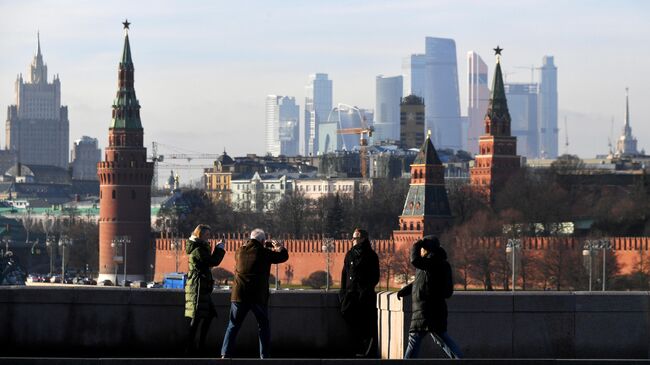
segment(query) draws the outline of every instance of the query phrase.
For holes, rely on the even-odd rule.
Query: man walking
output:
[[[248,312],[253,311],[257,321],[259,330],[260,358],[269,358],[270,330],[268,314],[269,284],[269,277],[271,264],[279,264],[288,260],[288,251],[275,241],[267,242],[265,232],[260,229],[254,229],[251,233],[248,241],[237,249],[235,256],[236,263],[235,268],[235,275],[231,297],[231,304],[229,321],[221,351],[222,358],[232,357],[232,352],[238,332]]]
[[[445,250],[441,247],[438,238],[434,236],[426,236],[421,240],[416,241],[411,249],[410,259],[412,264],[416,269],[415,281],[401,289],[397,294],[398,299],[405,296],[412,295],[412,314],[407,349],[403,358],[418,358],[421,341],[430,332],[434,340],[451,359],[462,357],[460,349],[447,333],[447,308],[446,301],[453,293],[453,285],[451,268],[448,262]]]
[[[353,247],[346,253],[341,278],[341,288],[339,294],[339,298],[341,302],[341,312],[345,320],[352,327],[357,343],[356,357],[370,357],[375,346],[375,338],[377,334],[377,316],[375,287],[378,283],[380,274],[378,256],[372,248],[369,240],[367,231],[357,228],[353,234]]]

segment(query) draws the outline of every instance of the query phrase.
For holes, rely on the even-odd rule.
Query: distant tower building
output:
[[[116,280],[115,273],[120,272],[120,280],[126,264],[127,281],[144,280],[148,267],[146,263],[146,254],[150,244],[151,222],[151,183],[153,175],[153,163],[147,161],[146,149],[143,144],[143,129],[140,118],[140,107],[134,88],[134,66],[132,60],[128,34],[129,22],[124,22],[125,34],[123,52],[118,71],[118,90],[112,106],[112,121],[109,131],[109,144],[105,151],[105,161],[98,163],[98,174],[100,181],[99,255],[99,281],[107,279]],[[121,260],[114,261],[114,257],[121,257]]]
[[[411,166],[411,176],[410,185],[402,213],[399,218],[399,228],[392,233],[396,244],[396,249],[400,247],[409,247],[416,240],[430,234],[439,234],[450,226],[452,218],[444,181],[444,168],[432,143],[429,134]]]
[[[47,66],[43,61],[40,44],[40,36],[39,34],[37,52],[31,64],[28,83],[23,81],[22,74],[18,76],[15,84],[16,104],[8,107],[6,126],[6,148],[17,152],[19,162],[26,164],[56,166],[68,169],[69,130],[68,111],[67,106],[61,106],[61,88],[59,76],[55,75],[51,84],[47,81]]]
[[[333,105],[333,95],[332,80],[328,80],[328,75],[323,73],[317,73],[310,76],[309,84],[306,87],[306,94],[304,110],[303,132],[302,134],[304,150],[304,155],[317,155],[320,151],[318,146],[319,136],[319,124],[326,121]]]
[[[397,141],[400,136],[399,124],[400,120],[400,101],[402,97],[403,85],[403,76],[387,77],[381,76],[376,76],[376,105],[375,107],[376,117],[374,125],[375,131],[373,136],[375,141],[388,140]]]
[[[403,95],[415,95],[424,98],[426,57],[424,54],[413,54],[403,59],[403,74]]]
[[[636,156],[640,154],[637,148],[637,139],[633,137],[631,128],[630,124],[629,107],[629,101],[628,88],[626,88],[626,105],[624,121],[624,125],[622,133],[617,142],[615,154],[616,157],[632,156]]]
[[[402,99],[400,107],[400,146],[405,149],[418,148],[424,141],[425,106],[422,98],[415,95],[409,95]]]
[[[72,175],[73,179],[82,180],[98,180],[97,169],[97,165],[101,160],[101,151],[98,147],[98,139],[84,136],[80,139],[74,141],[73,148],[71,152],[71,157]]]
[[[539,148],[538,143],[539,139],[538,114],[538,84],[518,83],[505,84],[506,97],[508,101],[508,107],[511,118],[511,134],[517,138],[517,154],[525,156],[529,158],[535,158],[539,157]]]
[[[295,102],[295,98],[291,97],[275,95],[268,95],[266,101],[266,152],[274,156],[282,155],[289,156],[294,156],[299,154],[299,107]]]
[[[557,79],[557,68],[554,64],[554,56],[543,56],[543,64],[541,68],[541,76],[539,102],[540,143],[540,157],[544,158],[555,159],[558,155],[558,102]]]
[[[516,155],[516,137],[511,136],[511,120],[508,108],[500,63],[500,56],[501,48],[496,48],[497,59],[490,99],[486,116],[484,120],[485,134],[479,137],[479,152],[475,157],[474,167],[470,168],[471,183],[475,188],[485,194],[487,201],[493,202],[495,194],[506,182],[510,176],[520,168],[520,157]]]
[[[426,130],[433,130],[434,141],[438,148],[445,148],[460,149],[462,145],[461,140],[461,127],[460,108],[455,40],[450,39],[426,37],[425,48],[426,59],[424,97],[426,112]]]
[[[473,154],[477,154],[479,137],[482,133],[483,129],[483,122],[489,99],[488,76],[488,72],[487,65],[477,53],[471,51],[467,53],[468,67],[468,120],[467,143],[468,151]]]

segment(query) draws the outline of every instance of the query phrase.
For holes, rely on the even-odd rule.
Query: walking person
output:
[[[371,357],[376,346],[375,339],[377,335],[377,316],[375,287],[378,283],[380,274],[378,257],[370,244],[367,231],[357,228],[353,234],[353,247],[346,253],[341,278],[341,285],[339,296],[341,306],[340,310],[347,323],[351,326],[357,342],[355,353],[356,357]]]
[[[268,358],[270,347],[270,327],[268,315],[269,285],[270,265],[282,263],[288,260],[288,251],[282,245],[275,241],[266,242],[266,233],[261,229],[254,229],[251,233],[248,241],[237,249],[235,256],[236,264],[231,300],[230,316],[221,351],[222,358],[231,358],[236,338],[248,312],[252,311],[256,318],[258,324],[259,350],[260,358]]]
[[[411,263],[416,269],[415,281],[400,290],[397,294],[398,299],[412,294],[412,314],[407,348],[404,355],[405,359],[418,357],[421,341],[429,332],[435,341],[451,359],[461,358],[462,354],[457,344],[447,333],[447,318],[448,314],[446,301],[453,293],[453,285],[451,268],[448,262],[445,250],[441,247],[438,238],[434,236],[426,236],[421,240],[416,241],[411,249],[410,255]]]
[[[189,333],[186,344],[185,351],[189,354],[196,352],[195,337],[200,325],[200,337],[198,350],[202,352],[205,348],[206,338],[212,319],[218,317],[211,298],[214,282],[210,268],[220,264],[225,254],[224,246],[225,242],[220,240],[210,254],[210,244],[208,240],[210,232],[210,227],[201,223],[195,229],[186,244],[186,253],[188,257],[188,277],[185,289],[185,315],[188,319],[189,325]]]

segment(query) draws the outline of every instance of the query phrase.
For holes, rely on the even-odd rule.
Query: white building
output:
[[[345,196],[352,198],[356,197],[360,194],[368,193],[372,188],[372,181],[369,179],[341,179],[324,178],[320,179],[298,179],[294,180],[294,193],[301,194],[307,199],[316,200],[323,197],[336,195]]]
[[[294,156],[299,154],[299,107],[295,102],[295,98],[293,97],[274,95],[268,95],[266,99],[266,152],[274,156],[284,155],[287,156]]]
[[[97,180],[97,165],[101,160],[101,151],[98,147],[98,140],[84,135],[81,139],[75,140],[71,154],[72,178],[78,180]]]
[[[307,156],[311,155],[316,156],[320,150],[318,145],[319,141],[319,123],[326,122],[333,105],[333,81],[328,79],[328,75],[323,73],[317,73],[309,76],[309,82],[306,88],[306,94],[304,112],[303,129],[301,133],[302,140],[301,145],[303,148],[302,152]]]
[[[249,179],[239,179],[231,181],[231,204],[235,210],[269,211],[275,208],[285,195],[290,193],[293,189],[293,181],[284,175],[278,177],[274,176],[261,175],[257,172]]]
[[[400,137],[400,102],[403,95],[403,76],[385,77],[381,75],[376,77],[376,95],[375,118],[374,128],[375,126],[374,140],[377,141],[389,140],[394,141],[399,141]]]

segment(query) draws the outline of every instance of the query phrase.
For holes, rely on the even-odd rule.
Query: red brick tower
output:
[[[100,183],[99,256],[99,279],[116,280],[116,272],[120,282],[126,265],[127,281],[143,280],[146,272],[145,256],[150,244],[151,217],[150,219],[151,185],[153,173],[153,163],[146,161],[146,149],[143,143],[143,131],[139,112],[140,106],[135,94],[134,83],[134,66],[132,61],[128,34],[129,22],[124,22],[125,35],[123,53],[118,70],[118,91],[112,107],[112,121],[109,131],[109,145],[105,150],[105,157],[103,162],[98,163],[98,174]],[[115,257],[121,258],[114,262]],[[112,247],[114,240],[116,244]]]
[[[484,120],[485,132],[479,139],[479,152],[475,157],[474,167],[470,169],[472,186],[484,193],[491,204],[494,200],[495,192],[504,185],[510,176],[520,169],[520,157],[516,155],[516,137],[511,136],[511,119],[509,114],[500,64],[500,54],[502,50],[498,46],[495,50],[497,58],[496,66],[488,109]]]
[[[396,248],[406,245],[410,246],[414,241],[426,235],[440,233],[448,227],[452,219],[444,179],[444,168],[431,141],[429,133],[411,167],[411,179],[409,189],[402,214],[399,218],[399,228],[393,232]]]

